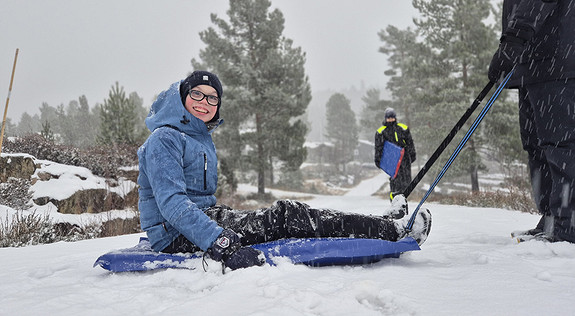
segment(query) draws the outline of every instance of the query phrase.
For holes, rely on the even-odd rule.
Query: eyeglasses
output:
[[[207,95],[200,91],[196,90],[190,90],[189,95],[192,99],[199,102],[206,98],[208,104],[213,105],[211,106],[216,106],[220,103],[220,98],[216,96],[211,95]]]

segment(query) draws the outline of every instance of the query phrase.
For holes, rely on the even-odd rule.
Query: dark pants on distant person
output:
[[[519,88],[519,105],[520,129],[523,148],[527,151],[535,204],[543,215],[538,227],[554,237],[575,243],[575,201],[574,197],[575,179],[575,79],[554,81],[534,84]]]
[[[284,200],[278,200],[271,207],[258,210],[234,210],[224,205],[215,205],[204,212],[222,227],[230,229],[241,235],[242,245],[248,245],[289,238],[342,237],[353,237],[358,238],[381,239],[392,241],[397,241],[400,237],[399,229],[394,221],[380,216],[349,213],[326,209],[315,209],[304,203],[298,201]],[[162,251],[170,253],[183,252],[195,252],[201,250],[181,234],[175,241]]]
[[[390,190],[392,195],[395,196],[402,193],[407,187],[410,183],[412,179],[411,176],[411,163],[404,160],[401,164],[396,177],[392,179],[390,177]],[[404,157],[405,160],[410,158]]]

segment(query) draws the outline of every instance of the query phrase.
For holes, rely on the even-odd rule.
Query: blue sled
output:
[[[304,264],[310,266],[353,265],[374,263],[385,258],[398,258],[401,253],[420,249],[416,241],[410,236],[396,242],[376,239],[346,238],[319,238],[285,239],[253,245],[250,246],[264,253],[269,264],[273,264],[273,257],[287,257],[295,264]],[[170,268],[180,268],[193,269],[197,264],[197,259],[201,259],[203,253],[185,254],[172,254],[160,253],[153,251],[147,238],[141,236],[139,244],[131,248],[116,250],[100,256],[94,264],[94,267],[98,265],[107,270],[114,272],[143,271]]]
[[[401,163],[405,153],[405,149],[388,141],[385,140],[381,155],[380,164],[380,168],[385,172],[393,179],[397,176]]]

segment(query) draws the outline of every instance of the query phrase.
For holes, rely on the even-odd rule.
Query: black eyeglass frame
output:
[[[191,89],[188,94],[190,97],[192,99],[199,102],[203,100],[204,98],[206,99],[208,104],[212,106],[218,106],[220,103],[220,98],[216,96],[211,95],[207,95],[204,93],[198,90]],[[201,95],[201,98],[196,98],[191,94],[196,93],[200,94],[197,96]],[[215,100],[215,105],[214,103]]]

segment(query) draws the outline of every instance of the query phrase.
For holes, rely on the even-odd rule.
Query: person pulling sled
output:
[[[534,199],[538,209],[542,216],[535,228],[523,231],[516,231],[511,234],[519,240],[524,240],[533,238],[550,241],[568,241],[575,244],[575,80],[575,5],[574,1],[550,0],[503,0],[502,29],[499,46],[490,63],[488,74],[490,80],[496,82],[514,69],[508,87],[518,90],[518,100],[520,131],[523,148],[527,153]]]

